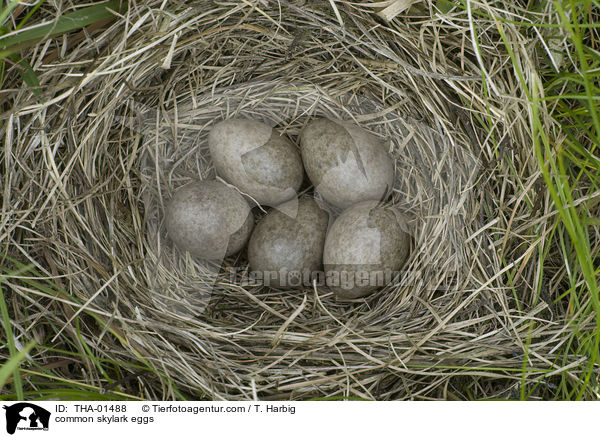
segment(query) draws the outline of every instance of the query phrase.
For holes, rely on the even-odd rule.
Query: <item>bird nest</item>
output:
[[[510,287],[504,274],[508,265],[531,255],[519,239],[529,218],[514,212],[509,223],[497,214],[507,205],[517,208],[533,171],[524,103],[511,95],[515,90],[506,50],[491,18],[472,21],[478,40],[477,52],[463,11],[439,12],[430,4],[419,5],[415,13],[384,23],[367,4],[286,1],[194,2],[171,4],[152,0],[119,12],[116,21],[75,42],[65,53],[59,49],[40,78],[47,91],[40,99],[22,91],[2,131],[13,147],[4,157],[4,203],[12,204],[3,241],[11,256],[36,264],[63,292],[33,292],[24,285],[10,281],[12,295],[24,306],[44,311],[45,323],[61,332],[52,341],[67,348],[71,334],[95,356],[123,364],[120,371],[134,374],[138,384],[116,384],[119,390],[148,398],[243,399],[303,399],[333,397],[376,399],[464,399],[465,388],[482,397],[510,396],[522,381],[525,343],[529,342],[527,381],[541,381],[555,357],[562,327],[549,320],[557,315],[536,294],[533,275],[526,263]],[[248,282],[244,251],[219,263],[202,262],[172,247],[164,229],[164,205],[175,189],[193,180],[216,177],[207,146],[208,131],[217,121],[233,116],[261,120],[277,128],[297,144],[300,129],[316,115],[352,121],[384,140],[394,160],[396,179],[390,201],[409,218],[413,246],[401,277],[365,298],[343,303],[321,284],[298,290],[272,289]],[[109,385],[98,365],[86,363],[86,382],[99,387]],[[19,323],[30,326],[32,311],[23,311]],[[546,318],[532,334],[527,321]],[[49,361],[51,351],[36,358]],[[514,172],[502,163],[510,159]]]

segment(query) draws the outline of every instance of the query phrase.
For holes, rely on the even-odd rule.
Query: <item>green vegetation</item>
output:
[[[481,399],[480,379],[495,374],[519,383],[519,394],[510,398],[528,399],[541,391],[546,399],[568,400],[597,399],[600,392],[600,157],[600,3],[595,0],[522,1],[521,17],[514,14],[502,14],[502,1],[492,2],[498,9],[493,13],[485,8],[474,8],[465,1],[439,0],[436,4],[440,14],[458,12],[470,20],[485,19],[495,22],[514,74],[510,81],[527,110],[528,133],[534,169],[539,172],[539,185],[523,179],[523,170],[509,160],[503,160],[503,144],[494,120],[492,71],[481,68],[481,109],[473,117],[489,137],[495,159],[503,164],[522,193],[523,207],[519,214],[532,216],[531,224],[520,229],[525,248],[519,259],[501,248],[503,276],[519,315],[522,311],[517,286],[528,271],[533,297],[531,308],[544,299],[549,284],[562,291],[548,305],[565,312],[565,339],[547,368],[530,365],[531,345],[541,322],[533,315],[526,323],[526,338],[520,366],[493,365],[493,361],[485,362],[479,367],[457,365],[408,363],[405,368],[418,374],[434,368],[442,373],[459,370],[472,377],[463,384],[462,399]],[[21,262],[8,252],[0,255],[0,314],[3,328],[0,337],[7,358],[0,368],[0,400],[47,399],[80,400],[112,400],[145,399],[155,394],[136,380],[139,375],[164,387],[156,392],[168,392],[173,399],[187,399],[191,389],[177,386],[167,373],[145,358],[139,347],[106,315],[85,305],[54,280],[49,280],[35,264]],[[110,1],[69,11],[52,22],[37,19],[45,0],[40,0],[33,6],[23,6],[12,0],[0,12],[0,59],[0,92],[5,87],[8,74],[19,74],[23,86],[42,100],[43,88],[27,51],[41,42],[95,25],[100,27],[113,25],[121,1]],[[36,325],[42,328],[35,334],[11,323],[17,311],[31,321],[48,309],[40,304],[17,309],[14,291],[17,287],[23,296],[42,298],[65,307],[72,320],[44,316]],[[543,59],[544,68],[534,71],[523,66],[524,49],[518,37],[544,31],[535,54]],[[116,359],[88,340],[97,328],[107,342],[129,350],[135,359]],[[485,44],[474,28],[471,35],[476,52],[483,57]],[[363,400],[360,396],[324,396],[314,400]],[[542,204],[549,205],[544,217],[536,216]],[[0,96],[2,111],[11,110]],[[473,102],[461,96],[465,107]],[[458,398],[456,393],[448,393],[448,398]],[[491,217],[495,211],[484,211]],[[517,213],[516,205],[511,220]]]
[[[19,2],[18,0],[14,0],[0,11],[0,36],[4,36],[0,41],[0,89],[2,89],[7,62],[17,66],[16,70],[26,84],[34,94],[40,94],[40,83],[38,78],[31,66],[25,59],[20,57],[19,53],[47,38],[54,37],[76,30],[84,28],[89,25],[114,19],[114,11],[119,11],[120,1],[112,1],[82,8],[61,16],[54,22],[40,26],[24,27],[42,4],[46,0],[39,0],[18,23],[14,30],[4,24]]]
[[[567,269],[570,286],[563,298],[569,298],[569,310],[572,315],[571,322],[572,338],[569,344],[572,353],[587,358],[582,364],[583,376],[576,384],[568,384],[565,376],[559,387],[558,397],[564,399],[577,399],[590,398],[588,389],[591,384],[597,394],[600,386],[598,372],[600,341],[600,289],[598,285],[600,241],[590,241],[598,220],[597,194],[600,183],[600,160],[597,153],[597,146],[600,142],[599,88],[600,54],[598,50],[600,23],[600,12],[598,3],[592,0],[576,1],[554,2],[560,17],[560,23],[575,51],[570,57],[574,63],[564,70],[543,72],[530,91],[532,135],[540,167],[543,171],[544,179],[559,215],[555,224],[557,237]],[[538,109],[543,103],[550,106],[549,113],[555,121],[559,135],[551,135],[543,130]],[[595,329],[585,329],[594,320]]]

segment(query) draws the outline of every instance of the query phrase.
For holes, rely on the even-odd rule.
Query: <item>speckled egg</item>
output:
[[[307,174],[317,190],[326,201],[340,208],[346,208],[356,203],[367,200],[383,200],[392,189],[394,178],[394,164],[382,142],[365,130],[354,124],[322,118],[317,118],[308,123],[301,132],[300,139],[301,155]]]
[[[327,283],[337,296],[344,299],[352,299],[367,295],[377,288],[385,286],[404,263],[409,253],[410,239],[406,222],[394,207],[374,201],[365,201],[346,209],[329,228],[324,247],[323,259]]]
[[[289,140],[267,124],[254,120],[238,118],[232,118],[217,123],[211,130],[208,137],[209,150],[218,175],[238,188],[257,202],[264,205],[275,206],[296,196],[304,176],[302,161],[297,149]]]
[[[165,219],[168,235],[175,245],[195,256],[204,259],[221,259],[226,256],[232,255],[242,249],[247,242],[254,224],[254,217],[246,200],[235,189],[215,180],[207,180],[190,183],[178,189],[166,207],[166,215]]]
[[[310,286],[312,274],[322,272],[322,259],[324,243],[329,219],[328,213],[321,209],[314,199],[305,196],[285,203],[270,212],[258,222],[248,244],[248,257],[251,271],[266,285],[281,288],[295,288],[305,286]]]

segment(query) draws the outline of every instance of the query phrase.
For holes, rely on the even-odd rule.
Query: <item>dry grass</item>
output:
[[[581,358],[560,356],[569,333],[564,306],[552,302],[562,293],[560,262],[545,244],[554,216],[531,145],[527,101],[494,21],[524,14],[516,5],[501,11],[486,3],[468,3],[471,8],[440,15],[429,1],[386,24],[369,7],[344,1],[326,2],[299,1],[173,2],[150,1],[134,4],[114,23],[77,39],[67,36],[36,45],[32,57],[44,91],[38,98],[22,88],[11,92],[12,108],[0,116],[5,147],[1,157],[2,224],[0,242],[4,253],[33,265],[67,292],[62,297],[28,287],[15,277],[5,279],[22,342],[31,336],[52,339],[51,347],[87,349],[97,359],[147,364],[155,373],[138,376],[138,385],[120,387],[138,396],[160,399],[177,398],[176,390],[196,399],[301,399],[334,396],[380,399],[518,398],[523,383],[534,389],[531,398],[552,397],[553,376]],[[339,303],[325,288],[288,292],[245,286],[229,274],[231,267],[246,265],[244,254],[225,260],[223,267],[202,264],[170,247],[162,225],[163,204],[175,188],[195,178],[215,176],[205,145],[208,130],[214,122],[234,114],[257,118],[276,126],[295,140],[303,124],[316,114],[352,120],[388,140],[398,171],[393,201],[409,215],[415,241],[406,278],[356,303]],[[503,27],[523,72],[536,70],[544,46],[541,32],[527,37],[508,23]],[[102,388],[108,383],[97,360],[84,357],[72,374],[83,371],[86,382]],[[49,364],[57,357],[39,350],[34,359]],[[48,5],[44,12],[49,17],[58,12]],[[566,375],[578,379],[577,368]]]

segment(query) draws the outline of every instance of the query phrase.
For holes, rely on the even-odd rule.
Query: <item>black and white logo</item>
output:
[[[6,418],[6,430],[10,435],[14,434],[16,430],[48,430],[49,422],[51,413],[45,409],[34,404],[25,402],[21,402],[8,406],[4,406]]]

